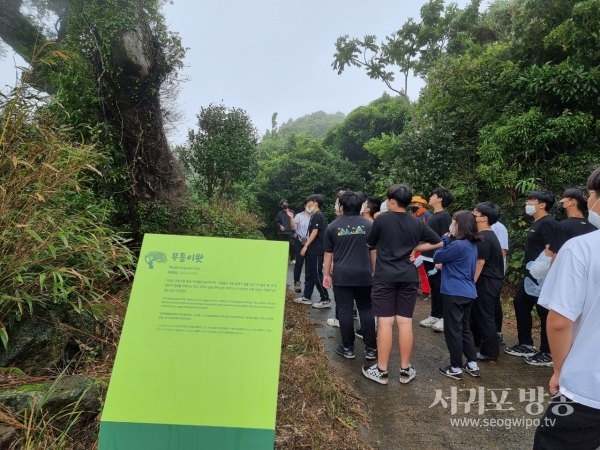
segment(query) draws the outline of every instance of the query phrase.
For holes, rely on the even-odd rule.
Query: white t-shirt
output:
[[[600,353],[598,349],[600,336],[600,230],[568,240],[561,249],[545,280],[538,302],[541,306],[554,311],[574,322],[573,335],[573,344],[563,365],[559,381],[561,394],[578,403],[600,410]]]
[[[508,251],[509,247],[508,232],[505,226],[501,222],[497,222],[490,226],[496,235],[498,239],[502,249]],[[506,273],[506,258],[504,258],[504,269]]]

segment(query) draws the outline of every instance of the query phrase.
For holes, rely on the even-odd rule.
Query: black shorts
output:
[[[399,316],[408,318],[412,318],[417,300],[417,295],[419,282],[374,282],[371,297],[373,315],[377,317],[388,317]]]

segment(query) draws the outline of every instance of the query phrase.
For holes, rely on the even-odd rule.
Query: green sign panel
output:
[[[250,450],[273,449],[287,266],[287,243],[278,242],[146,234],[144,240],[123,330],[101,420],[99,450]]]

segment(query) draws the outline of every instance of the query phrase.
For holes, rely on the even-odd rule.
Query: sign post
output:
[[[272,450],[274,446],[275,422],[287,271],[287,245],[281,242],[159,235],[146,234],[144,240],[114,367],[101,420],[99,450]]]

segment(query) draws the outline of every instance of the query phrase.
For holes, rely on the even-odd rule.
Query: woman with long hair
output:
[[[463,370],[475,377],[481,376],[477,363],[477,355],[469,323],[473,302],[477,296],[474,278],[478,253],[476,243],[481,241],[474,216],[471,211],[462,210],[453,215],[449,232],[442,237],[443,247],[435,251],[433,258],[435,264],[443,265],[441,272],[441,291],[443,303],[444,334],[447,346],[450,353],[450,365],[438,368],[443,375],[459,380],[463,379]],[[466,356],[467,362],[463,364],[462,354]]]

